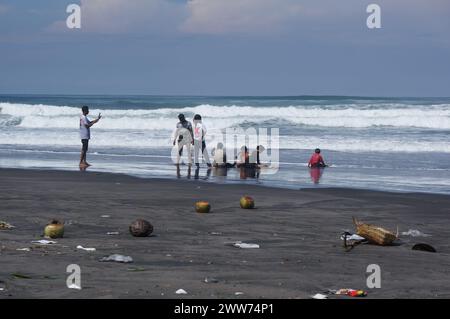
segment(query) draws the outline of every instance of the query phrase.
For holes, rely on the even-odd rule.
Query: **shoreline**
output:
[[[450,193],[417,191],[397,190],[386,190],[375,188],[334,186],[318,185],[305,186],[302,184],[301,186],[295,187],[289,184],[265,183],[257,182],[259,179],[250,179],[245,181],[234,179],[230,179],[225,181],[215,178],[204,179],[203,177],[196,178],[192,177],[188,178],[185,176],[179,177],[168,175],[164,176],[160,175],[140,175],[136,174],[119,172],[96,171],[94,167],[83,172],[79,172],[78,166],[72,169],[58,168],[52,169],[46,168],[32,167],[20,168],[0,167],[0,172],[5,171],[29,171],[52,172],[70,173],[79,174],[100,174],[116,176],[124,176],[138,179],[138,180],[175,181],[185,183],[200,182],[200,183],[220,185],[232,185],[251,186],[278,189],[279,190],[311,190],[316,191],[324,190],[339,191],[339,190],[346,191],[362,191],[377,192],[389,194],[424,195],[450,196]],[[185,168],[188,166],[183,164],[181,167]],[[170,166],[176,166],[173,164],[167,164]],[[201,167],[202,170],[206,169],[205,167]]]
[[[450,221],[450,196],[435,194],[409,194],[347,189],[309,189],[295,190],[265,187],[254,185],[206,183],[194,180],[146,179],[112,173],[0,169],[0,219],[17,226],[11,230],[0,230],[2,266],[0,270],[0,298],[306,298],[329,289],[351,288],[368,290],[368,298],[450,298],[450,277],[448,271],[450,263],[450,231],[447,226]],[[354,231],[352,215],[363,221],[394,230],[397,225],[401,233],[413,228],[432,236],[426,237],[401,236],[399,245],[391,246],[359,245],[349,252],[343,250],[340,234],[346,230]],[[44,227],[53,217],[65,221],[65,236],[54,245],[42,246],[31,244],[31,240],[39,240]],[[138,218],[148,219],[154,226],[153,236],[146,238],[132,237],[128,231],[129,223]],[[66,266],[78,263],[82,270],[82,290],[67,289],[66,284]],[[379,290],[366,288],[366,269],[369,264],[379,264],[382,272],[382,286]],[[128,264],[98,262],[100,258],[114,253],[131,256],[135,262]],[[245,194],[255,197],[256,210],[239,209],[239,198]],[[193,206],[197,200],[208,200],[212,206],[211,214],[197,214]],[[424,242],[436,247],[437,254],[411,250],[413,244]],[[259,244],[260,249],[238,249],[228,244],[237,241]],[[77,249],[78,245],[97,248],[94,253]],[[187,290],[187,295],[174,294],[177,289]],[[205,278],[213,278],[218,281],[205,283]],[[119,235],[106,235],[112,231],[118,231]],[[28,279],[18,277],[13,274],[25,275]],[[29,247],[30,251],[16,250]],[[347,297],[329,296],[338,299]]]

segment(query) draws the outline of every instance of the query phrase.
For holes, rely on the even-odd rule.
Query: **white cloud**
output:
[[[215,34],[240,33],[264,33],[278,31],[284,27],[288,23],[296,19],[301,13],[301,8],[299,1],[291,0],[192,0],[187,3],[189,16],[181,26],[181,31],[192,33]]]

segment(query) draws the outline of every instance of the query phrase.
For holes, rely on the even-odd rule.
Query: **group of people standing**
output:
[[[201,114],[196,114],[193,118],[193,124],[186,119],[184,114],[179,114],[175,130],[173,134],[173,146],[177,146],[177,157],[176,164],[179,166],[184,149],[187,153],[188,164],[192,166],[192,158],[191,145],[194,149],[194,162],[197,167],[200,163],[199,158],[201,154],[208,167],[227,168],[237,167],[254,169],[264,165],[261,163],[260,156],[265,150],[264,146],[258,145],[254,151],[250,153],[247,146],[242,146],[239,155],[235,157],[234,162],[230,163],[227,159],[227,152],[222,143],[218,143],[211,153],[213,157],[213,163],[211,163],[206,146],[205,137],[207,133],[206,126],[203,124]],[[90,128],[101,119],[101,114],[94,120],[89,120],[87,116],[89,112],[88,106],[82,106],[82,114],[80,118],[80,135],[82,146],[80,161],[80,168],[85,168],[90,166],[86,159],[90,137]],[[316,149],[309,162],[308,166],[312,168],[321,168],[327,166],[322,158],[320,149]]]

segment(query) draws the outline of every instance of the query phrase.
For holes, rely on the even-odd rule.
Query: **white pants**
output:
[[[187,156],[189,165],[190,164],[192,164],[191,147],[191,142],[189,141],[183,141],[183,140],[178,143],[177,162],[178,165],[180,163],[181,155],[183,147],[185,147],[187,151]]]
[[[206,145],[204,141],[194,140],[194,162],[195,164],[199,164],[199,154],[202,153],[206,163],[210,164],[209,154],[208,153],[206,149]]]

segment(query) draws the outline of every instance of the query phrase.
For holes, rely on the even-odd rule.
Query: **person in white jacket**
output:
[[[184,114],[179,114],[178,117],[179,121],[176,126],[175,130],[173,134],[173,145],[179,144],[178,145],[177,160],[176,164],[179,166],[182,153],[184,148],[186,148],[187,152],[189,166],[192,164],[191,147],[193,143],[193,135],[192,124],[186,120]]]
[[[211,167],[211,165],[208,153],[206,149],[205,136],[207,131],[205,126],[202,122],[201,114],[196,114],[193,121],[194,125],[193,124],[194,147],[194,161],[197,166],[199,166],[199,154],[201,149],[204,159],[208,167]]]

